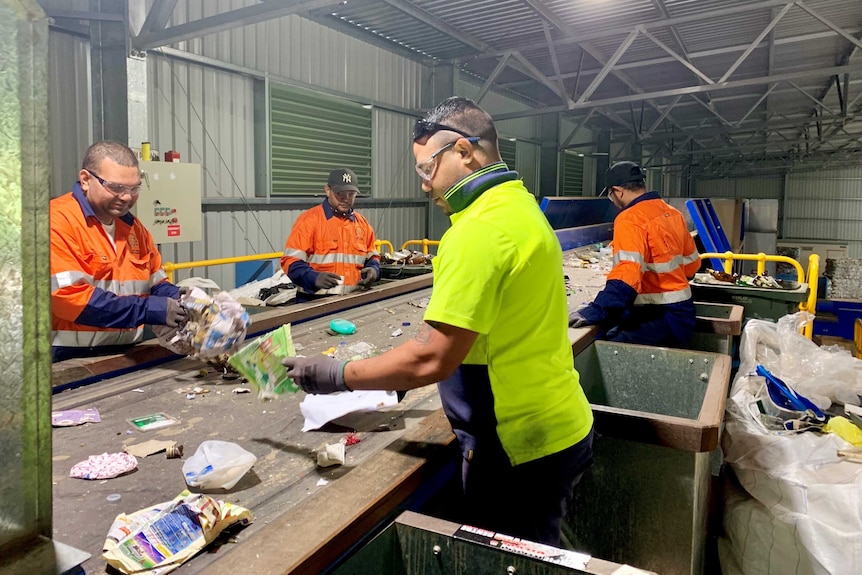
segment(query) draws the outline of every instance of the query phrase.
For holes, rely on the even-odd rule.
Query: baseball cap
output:
[[[339,168],[330,172],[327,183],[331,190],[336,193],[346,191],[352,191],[359,192],[358,185],[358,180],[356,174],[351,170],[347,168]]]
[[[637,163],[627,161],[622,161],[614,164],[606,171],[605,180],[605,187],[598,196],[605,196],[611,187],[616,186],[620,186],[632,182],[642,181],[646,179],[646,175]]]

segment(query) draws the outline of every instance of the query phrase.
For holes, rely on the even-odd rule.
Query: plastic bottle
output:
[[[340,360],[345,360],[349,359],[351,354],[346,341],[342,341],[338,345],[335,350],[333,355],[335,359]]]

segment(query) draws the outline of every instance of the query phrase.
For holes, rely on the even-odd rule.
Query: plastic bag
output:
[[[161,345],[176,353],[205,359],[214,358],[233,351],[244,341],[251,320],[245,309],[226,292],[220,292],[212,297],[194,286],[188,293],[180,297],[180,302],[189,314],[189,321],[181,328],[152,327]]]
[[[294,393],[300,389],[287,374],[287,370],[282,364],[282,360],[287,357],[292,357],[296,355],[296,349],[291,337],[290,324],[286,324],[250,342],[228,359],[230,366],[245,377],[248,381],[258,392],[259,399],[273,399],[287,392]]]
[[[804,311],[782,317],[777,323],[761,320],[750,320],[746,325],[740,344],[740,368],[738,373],[744,375],[755,370],[756,365],[760,364],[781,379],[795,391],[809,399],[821,410],[828,409],[832,403],[859,405],[862,392],[862,363],[855,359],[850,352],[836,346],[820,347],[799,333],[802,326],[814,318]],[[730,395],[735,395],[740,383],[748,387],[748,380],[737,377]]]
[[[194,454],[184,462],[182,469],[186,481],[189,486],[204,489],[231,489],[249,471],[256,461],[256,456],[234,443],[216,440],[208,440],[202,442]]]
[[[722,570],[726,575],[750,574],[783,575],[790,572],[823,575],[858,572],[858,565],[862,564],[862,506],[862,465],[842,460],[837,453],[850,445],[835,434],[789,431],[780,424],[786,414],[778,413],[778,430],[763,423],[765,415],[756,406],[770,401],[765,377],[756,373],[757,366],[762,365],[798,394],[802,394],[824,410],[835,400],[858,403],[860,361],[851,356],[818,347],[798,333],[799,326],[812,319],[808,313],[798,313],[781,318],[777,324],[757,319],[747,322],[740,345],[740,365],[727,406],[726,426],[722,439],[724,457],[744,490],[725,501],[724,518],[725,538],[720,542]],[[779,400],[777,408],[794,406]]]

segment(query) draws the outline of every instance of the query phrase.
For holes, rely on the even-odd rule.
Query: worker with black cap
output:
[[[357,175],[346,167],[331,171],[324,189],[327,197],[322,203],[301,214],[294,225],[288,238],[280,265],[292,282],[298,286],[297,299],[308,299],[314,296],[346,293],[375,282],[380,276],[379,254],[375,247],[375,234],[367,219],[353,209],[356,197],[359,192]]]
[[[606,172],[605,186],[600,195],[605,196],[621,211],[615,219],[613,239],[613,267],[607,278],[606,286],[590,304],[569,314],[570,327],[600,325],[605,339],[622,342],[653,345],[684,346],[690,341],[695,324],[695,309],[688,281],[698,271],[700,264],[699,254],[681,213],[663,201],[657,191],[646,191],[644,172],[638,164],[628,161],[614,163]]]

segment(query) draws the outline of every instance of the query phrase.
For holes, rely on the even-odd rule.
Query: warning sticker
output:
[[[167,236],[170,237],[177,237],[181,235],[180,226],[180,225],[176,224],[178,225],[168,225],[167,228]]]

